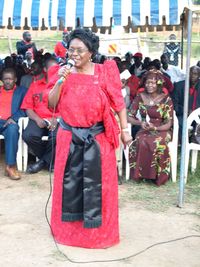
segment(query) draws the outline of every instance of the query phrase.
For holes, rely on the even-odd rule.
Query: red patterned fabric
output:
[[[73,73],[66,80],[63,85],[59,106],[59,110],[62,117],[69,125],[76,127],[89,127],[98,122],[103,121],[105,128],[105,132],[95,136],[100,146],[102,166],[102,226],[98,228],[87,229],[83,227],[83,222],[61,222],[61,216],[62,194],[62,183],[64,170],[69,151],[69,147],[71,140],[71,133],[60,128],[57,135],[56,156],[55,163],[54,184],[52,204],[52,209],[51,224],[54,236],[57,242],[66,245],[90,248],[105,248],[113,245],[119,242],[118,215],[118,185],[116,161],[114,149],[117,145],[119,129],[111,114],[110,105],[115,111],[119,111],[125,107],[123,98],[121,92],[121,84],[117,67],[111,60],[102,65],[96,64],[94,75],[89,75]]]

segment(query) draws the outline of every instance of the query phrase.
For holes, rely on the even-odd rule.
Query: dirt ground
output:
[[[1,162],[0,179],[0,267],[44,267],[49,266],[58,267],[78,267],[82,266],[107,267],[119,267],[123,266],[146,267],[200,267],[200,237],[194,237],[160,245],[154,246],[143,253],[131,258],[119,261],[112,262],[74,263],[67,261],[58,251],[51,236],[49,227],[45,218],[45,206],[49,193],[49,177],[48,173],[44,171],[39,174],[31,175],[23,174],[21,181],[12,181],[4,176],[4,169]],[[59,249],[68,256],[71,260],[79,262],[100,261],[123,258],[139,252],[156,243],[191,235],[200,235],[200,222],[199,218],[196,214],[197,207],[193,204],[186,205],[184,208],[180,209],[174,205],[164,212],[154,212],[147,209],[139,201],[127,200],[126,197],[132,184],[123,183],[119,186],[120,200],[120,230],[121,240],[120,244],[111,248],[99,250],[66,247],[59,245]],[[47,212],[50,214],[50,204]]]

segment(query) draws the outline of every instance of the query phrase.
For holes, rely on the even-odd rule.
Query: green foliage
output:
[[[194,0],[192,1],[194,5],[200,5],[200,0]]]

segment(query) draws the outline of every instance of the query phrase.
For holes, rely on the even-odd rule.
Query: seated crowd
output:
[[[37,50],[35,45],[31,40],[30,32],[23,33],[23,40],[16,43],[17,53],[7,57],[1,62],[0,69],[0,78],[1,82],[0,93],[0,134],[4,136],[5,144],[5,164],[6,162],[5,174],[14,180],[20,179],[20,175],[16,167],[16,157],[18,148],[19,130],[18,122],[19,118],[27,116],[29,118],[27,127],[23,132],[22,138],[28,146],[29,153],[34,155],[37,159],[33,164],[29,164],[27,170],[29,174],[36,173],[45,168],[49,169],[54,158],[55,145],[56,135],[58,127],[57,119],[60,114],[49,109],[45,97],[47,90],[47,84],[49,80],[66,60],[67,56],[67,32],[63,32],[63,40],[55,45],[54,53],[45,53],[44,55],[42,50]],[[169,60],[166,53],[161,55],[159,59],[143,58],[142,52],[136,52],[134,55],[129,52],[121,58],[117,57],[113,58],[117,64],[120,74],[128,69],[130,75],[126,78],[122,78],[122,93],[124,97],[127,109],[128,119],[132,126],[132,131],[133,141],[130,147],[130,177],[137,181],[144,179],[150,179],[158,186],[164,184],[169,178],[170,163],[167,143],[171,140],[173,116],[174,109],[179,121],[180,137],[182,128],[184,97],[185,75],[183,71],[178,67],[169,65]],[[191,66],[190,71],[189,113],[200,106],[200,68],[198,62],[196,66]],[[97,54],[93,61],[102,65],[107,58],[103,55]],[[41,139],[43,135],[48,136],[48,140],[44,141]]]

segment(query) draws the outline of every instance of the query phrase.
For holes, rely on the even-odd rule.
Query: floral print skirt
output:
[[[136,138],[130,147],[129,152],[130,170],[130,174],[131,178],[137,181],[144,179],[149,179],[154,180],[157,185],[159,186],[163,184],[168,180],[170,172],[170,157],[168,148],[167,143],[171,140],[171,136],[170,132],[166,132],[150,131],[141,130],[137,133]]]

